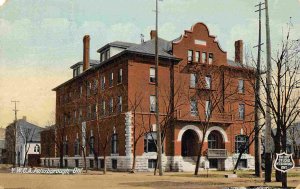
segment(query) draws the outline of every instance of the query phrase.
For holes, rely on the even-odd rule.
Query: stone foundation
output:
[[[163,155],[162,159],[162,163],[164,171],[187,172],[192,172],[195,170],[196,160],[197,157],[168,156]],[[118,171],[130,171],[132,166],[132,157],[124,156],[113,155],[106,157],[106,162],[107,170]],[[155,161],[157,157],[156,153],[145,153],[141,156],[136,156],[136,171],[144,172],[149,171],[153,171],[155,168],[148,168],[149,161]],[[234,154],[234,155],[227,158],[218,160],[218,170],[232,170],[237,160],[238,154]],[[66,159],[68,162],[68,167],[75,167],[75,160],[78,160],[79,167],[84,167],[84,161],[82,157],[64,157],[64,164]],[[51,167],[59,167],[59,158],[41,158],[41,166],[48,166],[48,160]],[[247,167],[241,169],[254,169],[255,166],[254,157],[245,153],[242,157],[243,160],[247,162]],[[200,170],[202,170],[207,166],[209,165],[209,160],[203,156],[200,160]],[[95,160],[91,155],[86,158],[87,169],[91,169],[96,167],[96,163],[93,161],[93,167],[90,166],[90,160]],[[103,157],[99,157],[98,165],[101,170],[101,161],[103,161]],[[113,163],[116,163],[116,167],[113,168]]]

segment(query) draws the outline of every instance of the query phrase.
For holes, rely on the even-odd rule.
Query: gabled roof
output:
[[[26,137],[30,137],[28,139],[32,140],[28,142],[39,142],[40,140],[40,133],[44,128],[38,126],[34,124],[30,123],[23,119],[21,119],[17,121],[17,128],[19,131],[20,132],[26,132],[25,130],[27,129],[27,132],[29,132]]]

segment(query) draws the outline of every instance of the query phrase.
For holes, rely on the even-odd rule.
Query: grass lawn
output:
[[[199,176],[194,176],[193,173],[179,173],[171,172],[165,173],[163,177],[157,176],[153,176],[153,173],[140,173],[130,174],[132,173],[109,172],[105,175],[97,171],[87,171],[89,172],[78,175],[57,175],[25,174],[12,174],[7,169],[0,171],[0,189],[5,188],[31,188],[36,189],[41,188],[45,189],[49,188],[58,189],[66,189],[70,188],[74,189],[85,188],[142,188],[153,188],[161,189],[178,188],[222,188],[232,186],[232,187],[251,186],[275,186],[280,187],[281,183],[276,182],[266,183],[263,182],[263,178],[256,178],[253,171],[237,171],[239,178],[225,178],[224,175],[232,172],[227,171],[208,171],[208,177],[206,177],[206,171],[200,171]],[[300,185],[300,169],[295,169],[289,172],[288,185],[290,187],[295,187]]]

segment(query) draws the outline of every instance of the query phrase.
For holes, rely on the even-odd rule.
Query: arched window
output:
[[[208,136],[208,148],[211,149],[222,149],[224,148],[223,139],[221,135],[218,131],[212,131]]]
[[[115,132],[112,136],[111,141],[111,152],[112,154],[116,154],[117,153],[117,149],[118,137],[116,136],[118,136]]]
[[[34,147],[34,152],[40,153],[38,152],[40,152],[40,147],[37,143]]]
[[[248,147],[249,141],[249,140],[248,136],[244,135],[238,135],[236,136],[235,137],[235,153],[239,153],[243,148],[247,148]],[[246,149],[244,153],[249,153],[249,151],[250,150]]]

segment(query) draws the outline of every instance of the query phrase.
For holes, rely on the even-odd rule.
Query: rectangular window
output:
[[[211,76],[206,76],[205,79],[205,88],[207,89],[211,89]]]
[[[79,141],[80,140],[76,139],[74,145],[74,153],[75,157],[77,155],[79,155],[80,145],[79,147],[80,143],[79,145]]]
[[[111,140],[111,152],[112,154],[116,154],[117,152],[117,147],[118,139],[117,134],[113,134]]]
[[[110,75],[109,80],[109,86],[112,87],[113,85],[113,71]]]
[[[112,113],[113,113],[114,109],[113,111],[114,108],[113,107],[113,98],[111,98],[109,102],[109,112]]]
[[[122,96],[118,96],[118,112],[122,112]]]
[[[112,159],[112,169],[117,169],[117,159]]]
[[[190,88],[195,88],[196,86],[197,80],[197,78],[196,74],[190,74]]]
[[[88,120],[92,118],[92,108],[90,104],[87,108],[87,118]]]
[[[75,167],[79,167],[79,160],[77,159],[75,159]]]
[[[155,95],[151,95],[150,98],[150,112],[156,112],[156,96]]]
[[[146,134],[145,133],[144,142],[144,152],[157,152],[156,144],[157,138],[157,133],[155,132],[150,132]]]
[[[101,79],[101,89],[104,90],[105,88],[105,76],[102,76]]]
[[[206,63],[207,59],[206,54],[206,52],[202,52],[202,63]]]
[[[211,64],[212,64],[213,60],[213,53],[209,53],[209,59],[208,63]]]
[[[191,108],[190,106],[191,115],[193,116],[197,116],[198,114],[198,110],[197,101],[195,99],[191,99],[190,102],[190,104]]]
[[[92,83],[91,82],[87,82],[87,96],[90,96],[92,87]]]
[[[192,50],[188,50],[188,63],[192,63],[193,61],[193,51]]]
[[[152,169],[156,168],[156,166],[157,160],[155,159],[148,159],[148,168]]]
[[[122,69],[119,69],[118,76],[118,83],[122,83]]]
[[[245,116],[245,105],[243,104],[239,104],[239,119],[244,120]]]
[[[244,93],[244,80],[239,80],[238,83],[238,92],[240,93]]]
[[[95,119],[96,119],[97,111],[97,107],[94,103],[94,105],[92,105],[92,110],[91,111],[92,117],[90,118]]]
[[[105,115],[106,113],[106,107],[105,100],[102,100],[102,115]]]
[[[212,109],[211,105],[211,101],[206,101],[205,108],[206,117],[210,117],[211,115],[211,107]]]
[[[195,62],[200,62],[200,53],[201,52],[197,51],[195,53]]]
[[[100,60],[102,63],[105,59],[105,52],[102,52],[100,58]]]
[[[77,121],[77,111],[75,109],[74,114],[73,124],[74,123],[78,122]]]
[[[96,94],[98,90],[98,81],[96,78],[93,83],[93,90],[94,94]]]
[[[156,79],[155,78],[155,68],[150,68],[150,81],[151,83],[155,83]]]
[[[90,167],[91,169],[94,168],[94,160],[90,159],[89,163],[90,161]]]
[[[80,97],[82,97],[83,89],[81,85],[79,90],[80,92]]]
[[[89,143],[90,154],[94,154],[94,146],[95,140],[94,136],[91,136],[90,139],[90,143],[89,141],[90,145]]]

